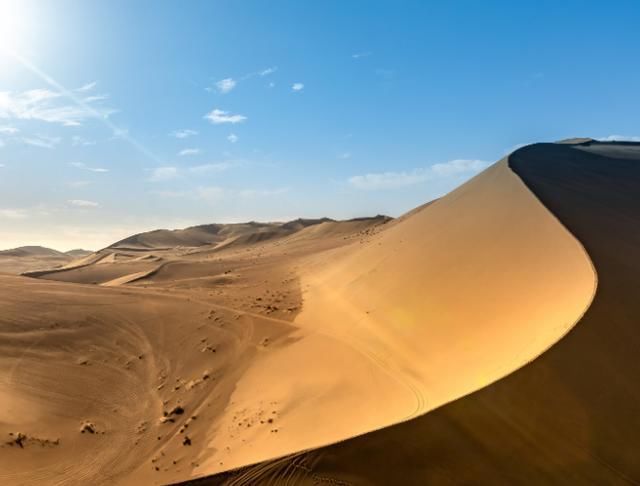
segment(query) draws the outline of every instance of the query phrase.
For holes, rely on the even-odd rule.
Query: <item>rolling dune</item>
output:
[[[636,384],[640,371],[636,355],[639,344],[637,330],[638,319],[637,278],[639,269],[640,215],[640,145],[579,140],[565,144],[538,144],[520,149],[509,157],[509,165],[535,195],[585,245],[598,273],[598,287],[593,302],[577,325],[563,338],[535,360],[498,381],[413,420],[315,450],[264,463],[197,482],[203,484],[369,484],[635,484],[640,483],[639,442],[639,403]],[[526,295],[532,305],[544,305],[544,295],[537,292]],[[530,239],[537,244],[539,233]]]

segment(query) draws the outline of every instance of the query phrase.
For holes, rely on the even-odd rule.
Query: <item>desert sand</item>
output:
[[[640,313],[636,290],[639,267],[640,215],[640,143],[599,143],[583,138],[560,144],[538,144],[520,149],[509,157],[509,166],[544,205],[583,244],[598,273],[598,284],[594,299],[580,320],[566,335],[536,359],[502,379],[417,418],[335,444],[209,478],[193,484],[316,484],[324,482],[335,484],[632,484],[640,483],[639,443],[639,403],[636,384],[640,371],[636,357],[638,348],[637,317]]]
[[[0,275],[0,396],[5,406],[0,417],[0,484],[167,484],[193,480],[205,484],[418,484],[618,482],[640,479],[634,459],[638,416],[633,382],[635,376],[632,293],[638,244],[637,145],[575,143],[539,144],[520,149],[447,195],[394,220],[382,216],[346,221],[323,220],[203,226],[138,234],[56,268],[27,268],[25,275]]]

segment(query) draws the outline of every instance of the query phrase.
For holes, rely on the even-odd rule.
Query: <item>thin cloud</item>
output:
[[[60,143],[61,139],[60,137],[52,137],[41,135],[37,135],[32,137],[23,137],[22,142],[28,145],[35,146],[35,147],[51,149]]]
[[[239,137],[233,133],[231,133],[231,134],[227,136],[227,140],[232,143],[236,143],[239,139]]]
[[[623,141],[636,142],[640,142],[640,136],[635,136],[615,135],[608,135],[610,136],[600,138],[596,140],[608,142],[615,141]]]
[[[17,134],[20,130],[17,128],[10,126],[3,126],[5,127],[0,127],[0,134],[7,135],[11,136]]]
[[[197,148],[187,148],[182,150],[177,154],[180,156],[191,156],[196,155],[201,153],[201,150]]]
[[[201,186],[194,189],[186,191],[154,191],[153,194],[166,198],[180,198],[204,201],[210,203],[219,202],[223,200],[242,199],[248,199],[277,196],[287,192],[289,188],[265,189],[231,189],[218,186]]]
[[[82,86],[81,87],[76,89],[75,91],[80,92],[85,92],[93,90],[97,84],[98,83],[94,81],[94,82],[87,83]]]
[[[278,68],[274,66],[263,70],[258,73],[261,77],[267,76],[276,72]]]
[[[106,173],[110,171],[107,168],[93,167],[88,166],[84,163],[80,162],[74,162],[70,163],[70,165],[76,168],[83,170],[85,170],[96,173]]]
[[[479,160],[456,159],[445,163],[438,163],[426,168],[420,168],[410,171],[394,172],[372,173],[362,175],[354,176],[348,179],[348,184],[357,189],[364,190],[381,190],[396,189],[410,186],[433,180],[439,180],[462,175],[472,175],[481,171],[489,165],[487,162]]]
[[[304,88],[304,84],[302,83],[297,82],[292,85],[292,90],[295,92],[299,92],[303,90]]]
[[[342,152],[344,153],[340,153],[338,156],[339,159],[347,159],[351,158],[351,155],[353,155],[349,152]]]
[[[170,133],[170,136],[180,139],[182,139],[197,135],[198,135],[199,132],[191,129],[179,129],[181,130],[176,130]]]
[[[150,180],[154,182],[160,182],[170,180],[176,178],[178,175],[178,169],[175,167],[160,167],[152,169]]]
[[[34,89],[18,93],[8,92],[0,92],[0,118],[22,120],[35,120],[69,127],[82,125],[86,120],[94,118],[106,118],[117,111],[116,110],[95,104],[106,99],[107,95],[93,96],[86,97],[77,104],[65,104],[65,97],[63,93],[45,89]]]
[[[215,172],[220,172],[225,171],[239,164],[229,161],[224,162],[212,163],[195,166],[188,168],[189,173],[199,174]]]
[[[87,140],[80,136],[76,136],[71,137],[71,142],[72,146],[76,147],[79,146],[89,146],[94,145],[97,143],[95,141]]]
[[[76,207],[85,208],[96,208],[100,205],[96,202],[88,200],[76,199],[66,201],[71,205]]]
[[[370,51],[363,51],[365,52],[360,52],[352,54],[351,57],[354,59],[360,59],[366,57],[368,57],[372,55],[372,52]]]
[[[215,83],[216,88],[220,93],[224,94],[228,93],[234,89],[236,87],[237,83],[233,78],[225,78]]]
[[[203,117],[208,120],[214,124],[235,124],[240,123],[246,120],[247,118],[246,116],[238,114],[232,114],[226,111],[215,108]]]

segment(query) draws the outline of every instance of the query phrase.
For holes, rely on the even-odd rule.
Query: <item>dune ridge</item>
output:
[[[264,484],[282,481],[292,484],[311,484],[326,479],[339,483],[360,484],[496,484],[639,484],[640,470],[635,451],[640,450],[637,433],[639,401],[635,386],[640,369],[635,356],[638,345],[636,318],[640,314],[634,290],[639,268],[640,215],[640,143],[600,143],[584,139],[560,144],[537,144],[519,149],[509,157],[509,165],[533,193],[583,245],[597,269],[599,284],[593,301],[575,327],[537,359],[492,384],[415,419],[319,449],[205,479],[193,484]]]

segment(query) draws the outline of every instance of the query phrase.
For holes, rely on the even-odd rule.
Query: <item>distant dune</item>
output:
[[[286,223],[216,224],[137,234],[92,254],[48,255],[68,261],[21,276],[0,276],[0,402],[0,484],[226,484],[231,485],[312,484],[622,484],[640,482],[638,377],[637,276],[640,269],[640,144],[602,143],[583,139],[523,147],[450,193],[394,220],[383,216],[345,221],[301,219]],[[2,259],[44,258],[45,250],[23,249]]]
[[[55,268],[65,265],[77,258],[91,254],[91,251],[82,250],[78,249],[67,252],[62,252],[40,246],[25,246],[18,248],[0,251],[0,273],[20,274],[24,272]]]

